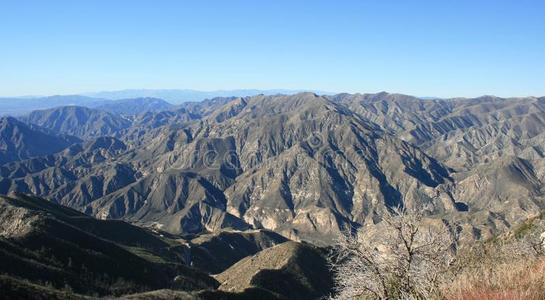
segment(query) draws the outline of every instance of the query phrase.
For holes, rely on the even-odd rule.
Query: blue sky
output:
[[[135,88],[182,88],[206,90],[252,88],[314,89],[337,92],[368,92],[387,91],[423,96],[476,96],[486,94],[509,96],[545,96],[545,1],[445,1],[180,1],[48,1],[0,0],[0,96],[62,94]]]

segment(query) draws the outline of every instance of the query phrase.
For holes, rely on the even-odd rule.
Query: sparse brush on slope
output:
[[[527,221],[511,232],[488,241],[475,243],[460,250],[456,262],[449,272],[451,280],[443,284],[442,293],[448,299],[545,299],[545,252],[543,246],[543,233],[545,229],[545,222],[542,215]]]
[[[440,286],[444,279],[443,275],[455,260],[454,252],[456,244],[456,239],[448,226],[441,222],[434,225],[427,223],[420,213],[401,209],[395,209],[383,219],[383,226],[375,236],[367,234],[363,228],[355,233],[348,232],[340,238],[330,258],[330,262],[335,272],[336,293],[331,299],[429,299],[440,295]]]
[[[529,220],[511,232],[486,241],[460,245],[455,250],[452,231],[429,230],[430,224],[425,224],[419,216],[412,212],[399,212],[388,218],[377,239],[367,235],[361,230],[355,234],[347,234],[340,239],[330,260],[335,271],[336,293],[331,299],[500,299],[545,299],[545,254],[543,246],[543,233],[545,229],[545,222],[541,216]],[[388,231],[396,233],[391,236]],[[425,234],[425,238],[418,237]]]
[[[86,295],[119,295],[162,288],[169,288],[187,290],[197,290],[216,287],[219,283],[206,274],[182,265],[183,247],[177,248],[165,240],[144,229],[123,222],[97,220],[71,209],[57,205],[42,199],[20,195],[9,197],[0,196],[0,272],[14,278],[27,279],[33,283],[57,289],[65,289]],[[162,258],[160,262],[150,258]]]

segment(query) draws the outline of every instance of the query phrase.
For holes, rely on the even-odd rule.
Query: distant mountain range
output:
[[[32,111],[72,105],[94,108],[100,108],[104,110],[127,114],[133,114],[144,111],[153,111],[166,110],[169,105],[178,104],[189,102],[199,102],[207,99],[211,99],[221,97],[239,97],[252,96],[261,94],[268,95],[284,94],[288,95],[297,93],[303,90],[287,90],[283,89],[267,90],[248,89],[232,90],[210,91],[201,91],[185,89],[158,90],[146,89],[134,89],[132,90],[108,91],[75,95],[34,96],[14,97],[0,97],[0,116],[10,115],[15,116],[23,115]],[[320,94],[332,94],[327,92],[316,92]],[[134,102],[135,99],[139,99],[139,102]]]
[[[205,99],[210,99],[220,97],[242,97],[253,96],[261,94],[267,95],[284,94],[289,95],[307,91],[319,94],[333,94],[328,92],[312,90],[300,90],[278,89],[270,89],[266,90],[254,89],[222,90],[210,91],[203,91],[188,89],[126,89],[128,90],[108,91],[82,94],[86,96],[97,98],[114,99],[114,100],[123,99],[143,97],[159,98],[167,101],[173,104],[179,104],[184,102],[201,101]]]
[[[0,116],[7,116],[5,115],[17,116],[25,114],[35,110],[46,109],[63,106],[77,105],[82,106],[88,106],[99,105],[99,103],[103,103],[108,100],[76,95],[66,95],[64,96],[31,97],[24,97],[20,98],[16,97],[10,97],[0,98]]]

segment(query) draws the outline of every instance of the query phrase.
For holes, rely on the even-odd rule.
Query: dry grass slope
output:
[[[545,299],[545,255],[541,235],[545,230],[545,222],[542,216],[529,220],[510,233],[487,242],[475,244],[472,248],[461,251],[458,258],[458,263],[452,271],[452,281],[445,284],[443,292],[447,299],[467,300],[480,299]]]

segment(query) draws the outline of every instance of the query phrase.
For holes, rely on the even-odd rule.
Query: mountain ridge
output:
[[[495,230],[503,230],[543,207],[543,192],[539,187],[545,176],[544,156],[545,100],[541,98],[502,99],[495,96],[463,100],[443,99],[430,100],[399,94],[341,94],[325,96],[307,92],[293,95],[266,95],[220,98],[187,103],[177,107],[125,116],[130,125],[97,140],[93,137],[62,154],[11,163],[0,168],[0,190],[31,192],[102,218],[123,219],[144,226],[159,226],[175,234],[200,234],[226,229],[269,229],[293,240],[307,240],[316,243],[331,243],[344,228],[370,225],[379,222],[384,211],[399,205],[423,210],[432,215],[449,216],[474,224],[474,232],[483,231],[478,236],[492,234],[480,222],[486,209],[494,208]],[[498,189],[487,182],[494,176],[503,176],[507,189]],[[497,199],[512,199],[513,206],[507,206]],[[510,214],[509,209],[519,211],[520,218]],[[81,146],[90,142],[98,147]]]

